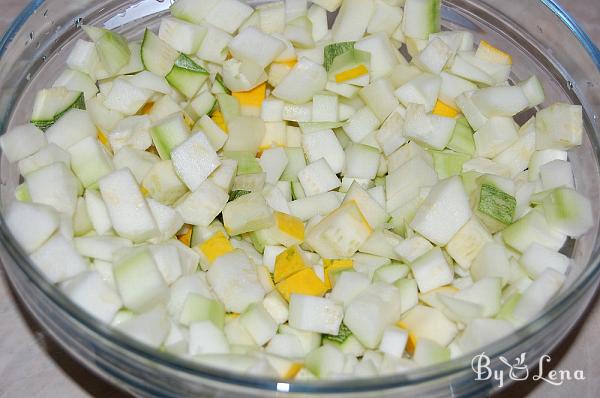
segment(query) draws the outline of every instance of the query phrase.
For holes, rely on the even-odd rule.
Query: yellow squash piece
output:
[[[272,227],[268,228],[265,233],[269,240],[275,243],[283,245],[287,247],[302,243],[304,240],[305,230],[304,223],[299,218],[280,212],[274,211],[275,224]]]
[[[138,115],[146,115],[150,113],[154,105],[154,101],[150,101],[146,103],[142,106],[142,108],[138,111]]]
[[[111,150],[111,146],[109,141],[105,134],[99,129],[97,129],[97,137],[101,144],[104,145],[106,149],[110,151]]]
[[[353,267],[353,259],[325,259],[323,260],[325,279],[325,283],[328,289],[331,289],[333,286],[332,280],[334,282],[336,277],[342,272],[346,270],[351,270]]]
[[[177,239],[185,245],[189,247],[191,243],[191,240],[193,229],[190,225],[185,225],[182,229],[177,235]],[[146,188],[142,187],[142,193],[146,196],[145,192],[148,192]]]
[[[142,194],[144,197],[148,197],[150,193],[143,185],[140,185],[140,190]]]
[[[296,376],[304,366],[302,363],[293,363],[291,367],[289,368],[287,372],[283,377],[283,379],[292,379],[296,377]]]
[[[232,96],[238,99],[241,106],[260,107],[262,106],[262,103],[266,96],[266,82],[259,85],[253,89],[249,91],[243,92],[232,92]]]
[[[396,323],[396,326],[408,332],[408,337],[406,347],[406,351],[411,355],[413,355],[417,342],[417,338],[414,333],[412,333],[409,329],[408,325],[401,321],[400,321]]]
[[[292,60],[277,62],[272,63],[275,64],[279,64],[288,66],[289,68],[293,68],[297,63],[297,59],[292,59]]]
[[[477,57],[489,62],[495,63],[497,64],[512,65],[512,59],[511,55],[493,46],[485,40],[481,40],[477,49],[476,54]]]
[[[228,131],[227,125],[221,112],[217,110],[212,113],[211,118],[223,131],[227,133]]]
[[[438,99],[432,112],[433,114],[445,117],[452,118],[453,118],[458,115],[459,112],[455,109],[449,105]]]
[[[353,68],[339,73],[335,75],[335,79],[337,83],[340,83],[348,81],[364,75],[369,73],[369,72],[366,66],[361,64]]]
[[[302,270],[307,268],[305,261],[298,247],[296,246],[292,246],[281,253],[275,259],[274,282],[277,283],[294,274]]]
[[[199,245],[199,249],[206,258],[210,264],[217,258],[223,255],[233,251],[233,247],[228,239],[222,231],[219,231],[210,238],[203,242]]]
[[[324,282],[320,279],[312,268],[305,268],[300,271],[293,274],[277,284],[276,287],[280,294],[289,302],[291,294],[298,294],[316,296],[323,296],[328,290]]]
[[[278,228],[281,232],[285,233],[291,237],[300,241],[304,241],[304,224],[299,218],[280,212],[275,212],[275,216],[276,224]]]

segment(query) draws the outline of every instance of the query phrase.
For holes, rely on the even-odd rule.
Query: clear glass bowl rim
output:
[[[235,386],[270,391],[309,393],[354,393],[398,388],[426,383],[436,379],[471,370],[471,359],[466,355],[445,363],[412,370],[402,374],[368,379],[306,382],[282,381],[225,371],[195,363],[149,348],[118,332],[87,314],[68,299],[35,268],[7,228],[4,218],[0,214],[0,245],[12,258],[20,269],[53,303],[64,311],[69,317],[94,335],[101,338],[107,343],[174,371],[206,379],[213,382],[230,384]],[[512,334],[484,347],[487,355],[492,358],[513,349],[522,342],[554,321],[587,293],[587,289],[596,287],[600,276],[600,245],[597,245],[592,252],[586,268],[572,285],[558,296],[536,319],[514,331]],[[554,0],[538,0],[560,19],[583,46],[597,68],[600,72],[600,51],[570,14]],[[32,0],[16,18],[0,40],[0,58],[3,56],[15,35],[44,2],[44,0]]]

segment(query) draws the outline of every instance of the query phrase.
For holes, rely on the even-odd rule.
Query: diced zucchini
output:
[[[150,30],[146,29],[142,43],[141,52],[141,56],[144,66],[147,70],[160,76],[166,76],[172,69],[175,62],[179,58],[179,53],[162,40],[154,33]]]
[[[403,28],[404,34],[412,38],[421,39],[429,39],[429,34],[439,32],[440,28],[441,1],[437,0],[406,0],[404,5]]]
[[[82,92],[78,91],[71,91],[64,87],[53,87],[55,88],[41,90],[37,93],[34,104],[31,118],[31,122],[42,130],[46,130],[51,126],[67,112],[71,109],[86,109],[84,96]]]
[[[241,115],[241,107],[240,103],[237,98],[225,93],[217,93],[216,96],[219,107],[220,110],[226,123],[229,123],[232,119]]]
[[[585,197],[571,188],[557,188],[550,193],[543,201],[543,209],[549,226],[569,236],[576,238],[587,232],[594,225],[594,219],[590,201]]]
[[[227,151],[223,153],[226,158],[233,159],[237,161],[237,175],[241,175],[258,173],[262,173],[263,171],[258,161],[252,152],[244,151]]]
[[[270,209],[261,193],[254,192],[240,197],[234,201],[227,204],[223,210],[223,222],[228,232],[232,235],[238,235],[246,232],[250,232],[270,227],[275,223],[274,219]]]
[[[195,191],[221,163],[216,152],[211,146],[209,140],[203,132],[199,132],[192,135],[179,145],[173,148],[171,152],[171,157],[175,170],[178,175],[191,191]]]
[[[532,243],[538,243],[557,251],[561,248],[566,240],[566,235],[550,227],[542,212],[537,210],[533,210],[503,230],[502,237],[506,244],[520,252],[524,252]]]
[[[464,116],[459,118],[458,118],[453,132],[452,137],[447,145],[448,148],[454,151],[468,155],[473,155],[475,151],[475,144],[473,138],[473,131],[469,125],[467,120]]]
[[[340,42],[357,40],[362,38],[367,28],[374,9],[374,0],[347,0],[342,3],[337,16],[332,27],[332,37],[334,42]]]
[[[161,158],[165,160],[171,159],[171,151],[183,142],[189,137],[190,133],[188,125],[184,122],[184,117],[182,113],[176,113],[164,119],[163,119],[152,127],[150,133],[155,146]]]
[[[71,155],[71,167],[73,171],[85,188],[95,185],[99,179],[113,171],[114,167],[112,161],[104,148],[95,137],[87,137],[69,148],[69,152]]]
[[[500,222],[506,225],[511,224],[515,213],[516,203],[514,196],[508,194],[492,184],[482,184],[480,194],[478,206],[477,210],[482,213],[487,215]]]
[[[460,175],[462,172],[462,167],[465,162],[470,159],[469,155],[448,150],[442,151],[431,151],[434,163],[434,168],[440,180],[451,176]]]
[[[285,44],[277,38],[268,34],[264,33],[260,30],[253,27],[248,27],[240,32],[229,44],[229,48],[235,58],[242,60],[246,60],[251,61],[263,68],[271,64],[286,48]]]
[[[180,19],[166,17],[161,19],[158,37],[173,48],[185,54],[195,54],[198,50],[206,34],[206,26],[197,25],[183,21]]]
[[[102,64],[108,73],[112,75],[118,72],[129,63],[131,53],[126,39],[117,33],[111,30],[89,26],[83,26],[84,30],[93,41],[94,41],[99,58]]]
[[[180,54],[169,73],[164,78],[176,89],[188,98],[192,98],[198,91],[209,77],[209,73],[205,69],[198,65],[191,59],[184,54]]]
[[[329,72],[335,58],[340,55],[345,53],[353,49],[356,42],[353,41],[349,42],[341,42],[329,44],[324,47],[324,63],[325,69]]]

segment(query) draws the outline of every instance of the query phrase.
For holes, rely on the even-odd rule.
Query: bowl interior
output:
[[[18,46],[21,56],[11,59],[11,51],[4,53],[5,61],[0,68],[0,131],[5,131],[8,127],[26,122],[30,117],[35,91],[51,85],[65,67],[65,60],[77,39],[86,37],[80,28],[82,23],[115,29],[130,39],[140,39],[146,27],[156,28],[160,17],[168,13],[169,1],[153,0],[119,0],[94,2],[51,1],[43,3],[24,25],[34,27],[28,33],[26,29],[16,32],[11,46]],[[582,85],[597,87],[600,83],[598,71],[585,82],[575,75],[555,58],[555,52],[561,50],[539,42],[532,33],[489,7],[494,1],[479,2],[475,0],[452,0],[443,4],[443,29],[465,29],[473,32],[477,41],[482,38],[511,54],[514,59],[511,80],[515,83],[536,74],[544,86],[546,97],[543,107],[558,101],[584,105],[584,121],[586,132],[583,145],[568,153],[574,169],[577,189],[592,200],[595,220],[600,218],[600,179],[598,157],[598,103],[590,103],[582,94]],[[598,222],[591,231],[576,241],[569,241],[562,250],[573,258],[573,265],[563,291],[570,290],[579,283],[581,273],[591,273],[590,267],[597,268],[596,253],[598,246]],[[17,167],[8,163],[3,155],[0,165],[0,200],[3,207],[14,199],[14,191],[20,180]],[[521,125],[536,113],[531,110],[518,115],[517,120]],[[552,25],[544,25],[542,20],[533,30],[553,29]],[[251,4],[265,3],[270,1],[247,1]],[[563,24],[556,18],[556,24]]]

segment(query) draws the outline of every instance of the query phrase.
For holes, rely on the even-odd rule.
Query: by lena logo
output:
[[[490,367],[491,361],[489,357],[483,352],[474,356],[471,363],[472,369],[476,375],[475,380],[480,381],[493,380],[497,382],[500,388],[504,385],[504,380],[507,378],[514,381],[520,381],[527,380],[530,376],[530,370],[526,362],[526,353],[521,353],[512,363],[503,356],[498,358],[507,368],[493,369]],[[583,370],[551,370],[546,373],[545,369],[551,361],[550,355],[543,355],[538,361],[536,373],[532,368],[532,380],[537,381],[541,380],[555,386],[561,386],[565,381],[572,380],[585,380],[585,376]]]

